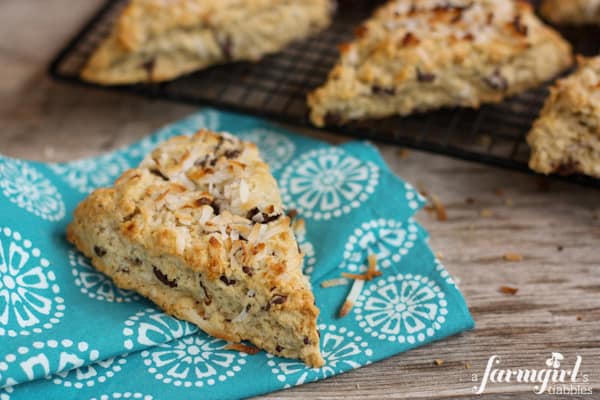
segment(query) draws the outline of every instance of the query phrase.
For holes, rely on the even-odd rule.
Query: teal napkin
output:
[[[205,110],[166,127],[132,145],[102,156],[57,165],[0,157],[0,388],[0,400],[37,398],[43,395],[46,399],[113,398],[174,399],[196,397],[211,399],[246,397],[317,380],[353,369],[474,327],[463,297],[447,272],[429,249],[426,232],[411,216],[425,204],[418,192],[391,172],[376,149],[368,142],[352,142],[336,146],[293,134],[263,120],[219,111]],[[261,352],[253,356],[224,349],[226,342],[207,336],[191,324],[169,317],[137,294],[116,288],[108,278],[92,268],[87,259],[65,241],[64,233],[74,207],[96,187],[109,186],[125,169],[135,166],[155,145],[172,136],[191,134],[202,127],[229,132],[256,143],[279,184],[285,205],[298,211],[307,228],[297,239],[306,255],[304,270],[311,280],[320,312],[319,323],[325,367],[311,369],[296,361],[278,358]],[[341,272],[363,273],[370,253],[376,254],[382,276],[365,283],[350,313],[341,319],[336,316],[353,283],[322,289],[321,282],[341,276]]]

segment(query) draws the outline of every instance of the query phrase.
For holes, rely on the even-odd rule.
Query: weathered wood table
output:
[[[561,352],[570,365],[577,354],[582,356],[582,373],[588,373],[594,392],[600,391],[600,191],[559,182],[543,182],[540,178],[413,151],[400,155],[396,147],[379,146],[387,161],[398,175],[438,196],[447,207],[448,221],[442,222],[422,211],[418,218],[431,233],[431,243],[451,273],[458,278],[476,323],[475,330],[328,380],[272,394],[265,398],[346,398],[350,399],[417,398],[466,398],[472,394],[472,373],[480,379],[490,356],[499,355],[505,367],[540,369],[552,352]],[[194,111],[192,107],[54,83],[46,75],[46,65],[51,57],[101,1],[44,0],[1,0],[0,5],[0,152],[10,156],[49,161],[60,161],[93,155],[130,143],[164,124]],[[492,384],[482,399],[538,399],[530,384]],[[510,252],[524,256],[521,262],[507,262],[503,256]],[[515,295],[501,293],[498,288],[503,285],[519,288]],[[600,394],[594,393],[580,398],[600,398]]]

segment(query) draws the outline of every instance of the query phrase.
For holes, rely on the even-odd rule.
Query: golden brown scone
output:
[[[126,171],[111,188],[98,189],[78,206],[68,230],[68,239],[91,260],[96,268],[111,277],[119,287],[136,291],[149,298],[168,313],[194,323],[207,333],[231,342],[249,341],[258,347],[279,356],[298,358],[314,368],[322,365],[316,320],[318,312],[309,283],[302,273],[302,257],[290,225],[290,218],[285,215],[276,183],[267,166],[259,157],[257,147],[227,134],[217,134],[204,130],[191,137],[175,137],[160,145],[137,168]]]
[[[93,54],[81,73],[82,79],[108,85],[142,82],[165,81],[212,65],[241,60],[255,61],[267,54],[279,51],[291,42],[317,32],[329,24],[333,6],[330,0],[220,0],[216,1],[198,0],[131,0],[116,22],[110,34]]]
[[[571,48],[557,33],[543,24],[534,14],[529,4],[510,0],[394,0],[379,8],[370,20],[356,30],[356,41],[341,46],[341,56],[325,84],[308,96],[312,122],[317,126],[342,124],[354,120],[402,115],[449,106],[477,107],[483,102],[497,102],[506,97],[536,86],[553,77],[572,63]]]
[[[557,82],[545,104],[527,139],[532,151],[529,165],[533,170],[546,174],[557,173],[562,174],[583,173],[600,179],[600,56],[591,59],[579,58],[579,69],[570,76]]]
[[[600,24],[600,0],[544,0],[540,8],[540,13],[548,20],[557,24],[582,25],[589,24]]]

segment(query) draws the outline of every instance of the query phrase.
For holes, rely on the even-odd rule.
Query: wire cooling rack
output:
[[[317,36],[296,43],[277,54],[266,57],[258,63],[237,63],[213,67],[166,83],[133,85],[105,88],[144,96],[202,105],[209,105],[266,117],[286,123],[309,126],[306,94],[324,82],[338,55],[337,45],[352,38],[354,28],[370,15],[373,9],[383,1],[340,0],[341,5],[331,27]],[[486,105],[477,110],[467,109],[449,109],[406,117],[397,117],[374,121],[361,121],[342,127],[327,127],[328,132],[357,137],[443,154],[459,158],[531,173],[527,165],[529,153],[525,138],[548,93],[547,87],[542,87],[511,98],[499,104]],[[127,0],[108,0],[56,57],[50,66],[50,75],[59,80],[90,86],[98,86],[82,81],[79,77],[79,72],[87,59],[100,42],[108,33],[114,20],[125,4]],[[593,28],[569,28],[561,32],[571,42],[578,54],[598,54],[600,29]],[[568,176],[559,178],[600,188],[600,181],[582,176]]]

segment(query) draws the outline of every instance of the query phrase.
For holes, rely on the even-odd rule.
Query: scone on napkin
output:
[[[318,310],[308,281],[302,273],[302,254],[284,210],[277,185],[267,166],[260,158],[256,146],[229,135],[203,130],[191,137],[175,137],[161,144],[137,168],[126,171],[111,188],[97,189],[76,208],[73,222],[68,226],[68,239],[90,258],[96,268],[112,278],[120,288],[134,290],[149,298],[170,314],[193,323],[209,334],[234,343],[246,340],[275,355],[300,359],[312,367],[322,366],[317,327]]]

